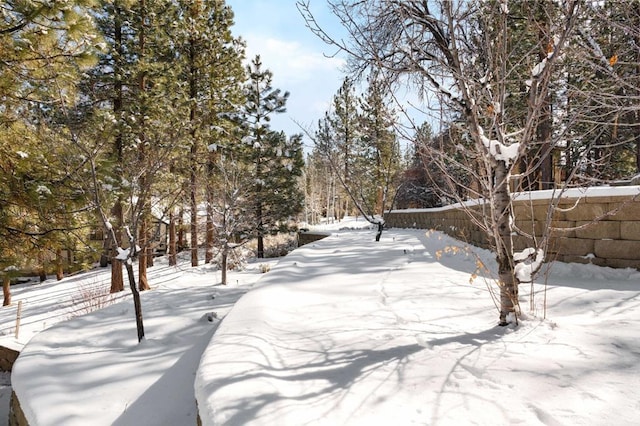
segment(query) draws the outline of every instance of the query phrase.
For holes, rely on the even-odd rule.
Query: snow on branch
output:
[[[514,143],[506,146],[496,139],[490,139],[484,135],[484,130],[478,125],[478,131],[481,141],[492,157],[497,161],[503,161],[508,166],[518,157],[519,153],[520,143]]]
[[[544,250],[540,248],[536,250],[535,248],[529,247],[518,253],[514,253],[513,258],[514,262],[516,263],[514,267],[514,274],[519,282],[531,282],[534,274],[541,266],[544,259]]]

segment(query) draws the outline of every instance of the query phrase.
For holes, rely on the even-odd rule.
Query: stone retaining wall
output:
[[[28,426],[28,423],[21,408],[16,394],[12,391],[10,400],[8,424],[10,426]],[[7,372],[11,372],[14,363],[19,355],[19,352],[13,349],[2,346],[0,346],[0,371]]]
[[[629,190],[630,195],[602,195],[607,192],[600,188],[596,196],[572,193],[559,200],[557,207],[551,211],[551,238],[547,258],[566,262],[589,263],[617,268],[624,268],[628,267],[640,269],[640,197],[637,190]],[[396,210],[386,213],[385,219],[388,226],[406,228],[433,229],[442,231],[454,237],[478,246],[488,248],[489,242],[479,226],[473,223],[468,214],[460,207],[417,210]],[[539,238],[546,227],[546,221],[551,199],[523,199],[514,201],[514,209],[516,220],[516,226],[526,232]],[[514,236],[514,245],[516,250],[534,246],[532,238]],[[469,208],[471,213],[479,216],[483,215],[483,208],[488,211],[488,206],[477,205]]]
[[[298,247],[323,239],[330,235],[331,234],[325,233],[302,232],[298,232]]]
[[[19,355],[19,352],[13,349],[2,346],[0,346],[0,371],[4,372],[8,372],[12,371],[13,365]]]
[[[10,402],[10,407],[8,423],[9,426],[30,426],[20,406],[20,404],[16,395],[15,392],[12,391]]]

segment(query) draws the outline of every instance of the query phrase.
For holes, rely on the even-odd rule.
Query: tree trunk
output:
[[[196,63],[196,48],[195,41],[192,37],[189,41],[189,93],[191,101],[190,111],[191,137],[190,164],[190,192],[191,214],[191,263],[192,267],[198,266],[198,247],[197,224],[197,196],[196,198],[197,186],[198,154],[198,144],[196,128],[196,124],[197,108],[196,104],[197,88],[197,75],[198,71]],[[192,12],[195,13],[195,6]]]
[[[504,326],[509,324],[510,320],[510,314],[517,316],[519,312],[518,295],[518,282],[514,275],[513,267],[512,234],[512,223],[511,219],[512,215],[510,194],[508,184],[508,168],[504,161],[497,161],[495,169],[495,179],[496,185],[494,199],[494,220],[498,234],[496,240],[496,258],[498,265],[498,275],[500,290],[500,306],[499,325]]]
[[[192,267],[198,267],[198,248],[197,225],[197,208],[195,188],[195,173],[191,172],[192,176],[191,203],[191,222],[190,226],[191,234],[190,248],[191,254],[191,263]]]
[[[259,234],[257,240],[257,257],[261,259],[264,258],[264,239],[262,233],[262,229],[259,229]]]
[[[123,274],[122,261],[118,260],[114,257],[112,258],[111,277],[111,286],[110,293],[114,293],[124,291]]]
[[[113,101],[113,112],[115,117],[120,118],[123,108],[124,93],[123,86],[123,73],[121,67],[121,63],[124,59],[124,52],[122,40],[122,25],[121,10],[117,1],[114,5],[114,46],[118,58],[115,62],[114,67],[114,87],[115,95]],[[124,221],[124,217],[122,203],[122,196],[119,194],[112,211],[116,221],[114,229],[115,241],[112,241],[111,252],[111,284],[110,293],[114,293],[124,291],[124,284],[122,266],[122,262],[115,259],[117,252],[116,248],[119,247],[122,241],[122,228]],[[115,139],[114,148],[118,165],[123,165],[123,139],[122,134],[119,130]]]
[[[208,264],[213,260],[214,234],[213,211],[213,200],[210,191],[208,191],[207,211],[206,226],[206,242],[205,263]]]
[[[215,237],[214,214],[213,208],[215,200],[214,199],[214,191],[211,180],[215,172],[215,163],[216,159],[214,153],[209,153],[207,160],[207,174],[206,185],[207,205],[206,209],[207,211],[206,224],[205,263],[208,264],[213,260],[214,238]]]
[[[376,242],[379,242],[383,231],[384,225],[383,223],[378,223],[377,226],[377,231],[375,239]]]
[[[154,234],[153,229],[152,222],[147,222],[147,226],[146,239],[147,243],[145,251],[146,256],[147,260],[147,267],[149,268],[154,266],[154,251],[156,246],[155,242],[153,238]]]
[[[169,266],[176,266],[177,264],[176,236],[176,228],[175,217],[171,211],[169,222],[169,245],[168,249],[169,259]]]
[[[139,239],[139,243],[142,248],[142,252],[138,255],[138,265],[139,273],[138,271],[139,280],[138,287],[140,291],[143,291],[151,289],[148,283],[147,272],[147,263],[146,248],[148,244],[147,235],[147,219],[143,216],[140,222]]]
[[[553,159],[551,142],[552,136],[551,95],[547,94],[543,99],[543,103],[540,108],[540,114],[538,123],[536,128],[537,138],[540,145],[539,153],[540,159],[540,172],[539,176],[540,182],[536,189],[544,190],[553,188]],[[548,54],[547,48],[552,42],[550,35],[550,25],[548,15],[544,9],[537,17],[539,29],[539,37],[541,49],[539,53],[539,61],[546,59]],[[546,3],[538,3],[539,7],[547,7]]]
[[[261,155],[260,150],[257,150],[256,171],[256,179],[258,183],[256,185],[256,213],[257,235],[257,258],[264,258],[264,243],[263,234],[264,230],[263,217],[262,192],[263,189],[261,181],[262,177],[262,172]]]
[[[42,282],[46,281],[47,277],[46,272],[46,267],[45,262],[44,255],[41,250],[38,255],[39,261],[39,268],[38,272],[39,276],[39,280],[42,284]]]
[[[184,223],[184,211],[182,206],[179,211],[177,222],[176,249],[176,253],[184,250],[185,246]]]
[[[537,127],[537,135],[541,145],[540,147],[539,154],[541,156],[540,171],[540,185],[537,189],[545,190],[553,188],[553,159],[551,143],[552,134],[551,121],[551,103],[550,96],[546,96],[544,102],[544,104],[541,108],[541,114],[540,121]]]
[[[130,259],[125,262],[129,281],[130,288],[133,296],[137,330],[138,339],[139,343],[144,337],[144,330],[142,310],[140,294],[136,286],[135,278],[132,263]]]
[[[221,264],[221,284],[223,285],[227,285],[227,278],[228,256],[228,250],[224,249],[222,253]]]
[[[138,275],[139,282],[138,286],[141,291],[150,290],[147,277],[148,258],[147,254],[149,245],[148,233],[150,213],[145,199],[146,195],[142,195],[138,201],[141,207],[139,221],[140,224],[138,237],[141,251],[138,255],[139,268]],[[145,23],[147,19],[146,0],[140,0],[140,22],[138,42],[138,46],[141,60],[146,56],[146,40]],[[138,135],[141,142],[138,149],[138,160],[141,166],[145,168],[147,160],[146,148],[146,122],[145,115],[141,114],[139,118],[140,122],[140,131]],[[139,184],[143,193],[147,191],[151,185],[149,172],[144,171],[140,177]],[[142,69],[138,76],[138,85],[141,94],[147,92],[146,81],[146,70]],[[133,254],[138,249],[135,247],[131,247]],[[133,245],[135,241],[130,242]]]
[[[58,248],[57,250],[56,248],[56,279],[59,281],[63,279],[64,277],[64,264],[62,256],[62,249]]]
[[[10,282],[10,278],[8,274],[3,275],[3,295],[4,297],[3,302],[3,306],[7,306],[11,305],[11,299]]]

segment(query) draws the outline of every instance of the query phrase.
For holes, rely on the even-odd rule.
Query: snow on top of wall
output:
[[[549,200],[559,197],[563,199],[574,199],[588,197],[621,196],[640,196],[640,185],[633,185],[631,186],[603,186],[583,188],[574,188],[565,190],[561,195],[561,190],[546,190],[512,193],[512,200],[516,201]],[[443,207],[419,209],[406,209],[392,210],[389,212],[402,213],[436,212],[465,207],[471,207],[484,204],[487,200],[481,199],[469,200],[463,203],[457,203]]]

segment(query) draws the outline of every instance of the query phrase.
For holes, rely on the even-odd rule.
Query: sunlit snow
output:
[[[121,293],[115,303],[91,314],[74,316],[78,305],[71,302],[84,287],[109,285],[107,268],[61,280],[14,287],[14,305],[0,309],[4,346],[27,344],[13,371],[13,384],[31,425],[196,425],[196,397],[203,424],[248,425],[445,425],[638,424],[640,420],[640,272],[633,269],[614,270],[595,266],[557,263],[533,285],[520,286],[523,314],[519,326],[497,327],[498,313],[489,292],[496,284],[481,274],[470,281],[480,262],[496,273],[490,252],[469,247],[440,233],[421,230],[385,230],[379,243],[374,242],[375,229],[363,222],[332,222],[332,236],[297,249],[263,275],[257,262],[244,273],[232,272],[228,287],[218,285],[220,272],[210,265],[190,268],[187,255],[177,268],[160,258],[148,273],[153,290],[142,293],[146,339],[137,344],[133,306],[128,292]],[[16,303],[23,300],[22,336],[15,340]],[[530,305],[529,288],[536,290],[536,297]]]

